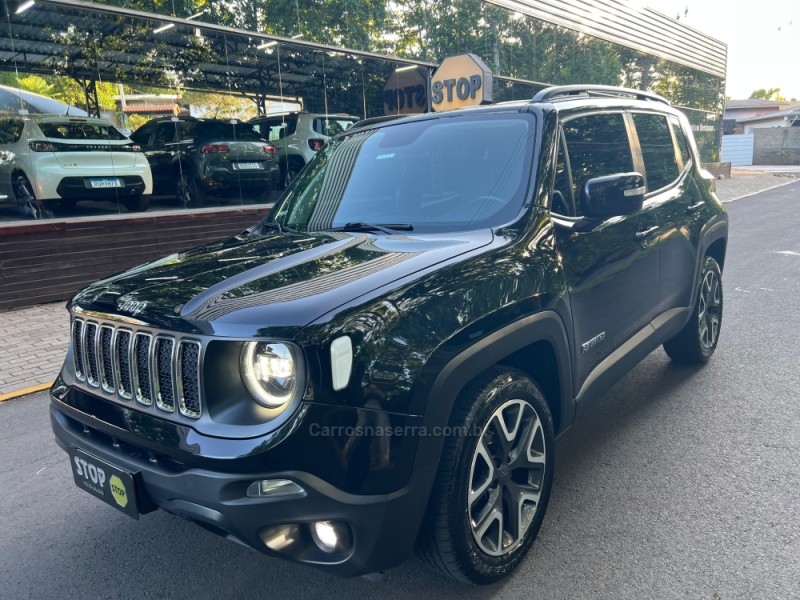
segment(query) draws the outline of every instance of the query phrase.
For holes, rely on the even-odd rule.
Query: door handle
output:
[[[685,211],[688,214],[692,214],[696,212],[702,208],[705,204],[703,201],[701,201],[687,207]]]
[[[635,240],[640,241],[645,240],[661,228],[658,226],[654,226],[644,230],[637,231],[635,235]]]

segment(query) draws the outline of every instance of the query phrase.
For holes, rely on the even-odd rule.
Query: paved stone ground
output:
[[[767,167],[753,166],[753,167],[732,168],[731,179],[717,179],[717,194],[723,202],[728,202],[792,182],[800,177],[800,167],[796,166],[778,167]]]
[[[0,331],[4,336],[4,341],[0,349],[0,397],[39,384],[51,382],[58,373],[65,355],[69,338],[69,323],[63,302],[0,312]],[[733,169],[731,178],[717,180],[717,194],[723,202],[728,202],[800,179],[800,167],[748,167]]]
[[[0,312],[0,331],[3,335],[3,342],[0,346],[0,396],[35,385],[52,382],[58,372],[66,354],[69,337],[69,318],[63,302]]]

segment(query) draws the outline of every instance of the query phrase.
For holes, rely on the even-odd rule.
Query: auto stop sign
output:
[[[476,55],[469,53],[449,57],[444,60],[431,79],[431,102],[433,109],[437,112],[475,105],[488,104],[492,102],[493,81],[492,72],[484,62]]]

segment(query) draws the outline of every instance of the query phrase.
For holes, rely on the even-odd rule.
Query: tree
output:
[[[767,89],[761,88],[753,91],[750,95],[749,99],[755,99],[770,100],[778,102],[784,102],[785,98],[780,93],[780,88],[771,88]]]

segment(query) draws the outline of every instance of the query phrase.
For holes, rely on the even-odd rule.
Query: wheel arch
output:
[[[709,244],[705,252],[704,256],[712,256],[719,265],[721,270],[724,269],[724,265],[726,253],[727,239],[724,237],[720,237]]]
[[[575,411],[572,389],[572,379],[571,354],[565,327],[559,315],[555,311],[547,310],[514,322],[477,341],[451,359],[441,370],[431,386],[423,423],[429,431],[448,424],[455,404],[462,391],[477,377],[488,369],[498,365],[506,365],[520,370],[531,376],[542,390],[553,417],[556,434],[562,432],[571,424]],[[444,441],[442,436],[426,436],[421,439],[416,461],[416,469],[434,461],[438,461]]]

